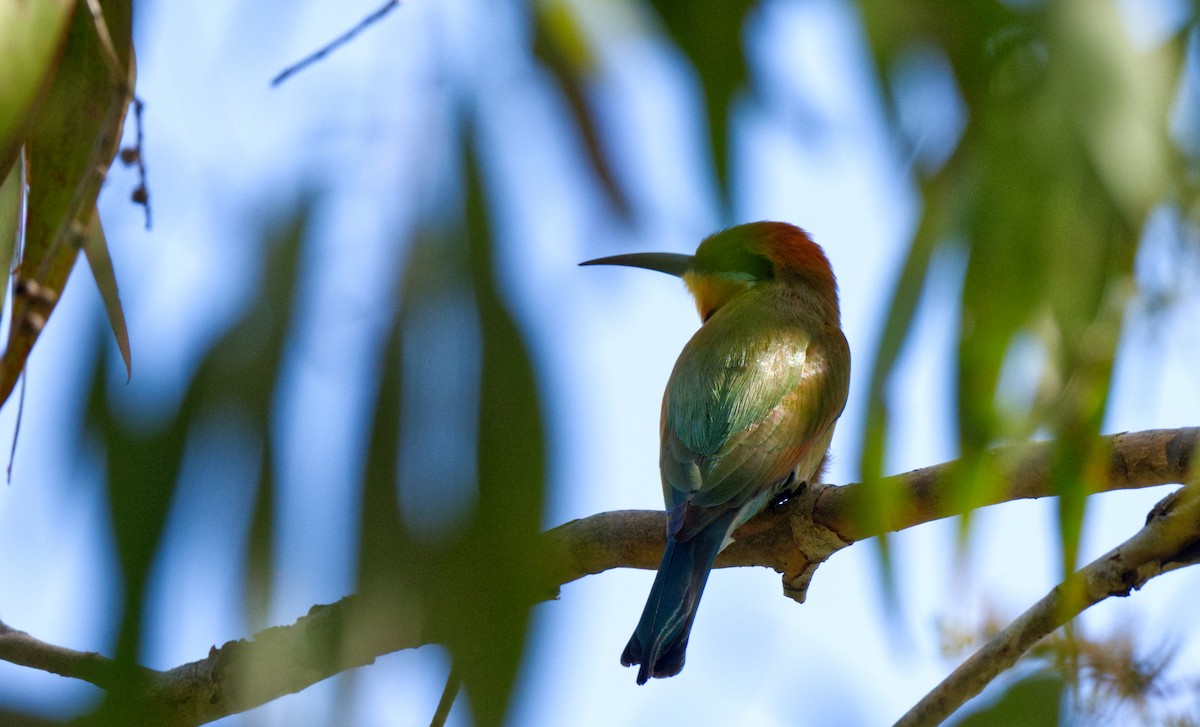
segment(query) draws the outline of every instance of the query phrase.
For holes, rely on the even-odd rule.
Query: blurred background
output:
[[[890,724],[947,674],[965,653],[945,646],[1015,617],[1060,580],[1064,565],[1087,562],[1135,533],[1166,488],[1085,496],[1088,442],[1095,433],[1200,425],[1200,236],[1198,232],[1200,5],[1182,0],[877,1],[781,0],[678,5],[662,0],[410,1],[319,63],[272,88],[272,77],[378,8],[377,0],[296,3],[138,2],[133,21],[152,225],[129,199],[138,172],[114,164],[99,201],[134,354],[129,383],[90,275],[77,269],[31,357],[11,484],[0,488],[0,620],[56,645],[133,655],[163,670],[358,590],[373,594],[450,645],[400,651],[220,725],[425,725],[431,720],[454,653],[466,682],[449,724],[587,725]],[[609,509],[661,509],[656,434],[662,390],[676,355],[700,323],[681,283],[646,271],[576,267],[585,258],[638,250],[689,252],[713,230],[763,218],[797,223],[826,249],[839,279],[845,331],[855,358],[850,399],[834,439],[830,483],[862,482],[1034,437],[1061,440],[1060,501],[1010,503],[845,549],[819,570],[803,606],[782,596],[778,576],[767,569],[721,569],[710,579],[682,675],[640,687],[618,661],[654,573],[616,570],[564,585],[560,599],[525,608],[539,566],[529,544],[536,531]],[[1064,721],[1165,721],[1199,713],[1200,642],[1189,633],[1200,582],[1186,569],[1086,613],[1080,631],[1156,673],[1126,701],[1107,699],[1102,677],[1063,696]],[[0,702],[8,712],[62,720],[91,710],[102,694],[88,685],[0,662]],[[1032,660],[985,691],[977,710],[1052,660]],[[0,437],[15,429],[16,396],[0,412]],[[964,492],[988,488],[987,472],[964,474]]]

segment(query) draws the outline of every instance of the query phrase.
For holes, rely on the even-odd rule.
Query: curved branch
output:
[[[811,485],[783,504],[772,507],[738,531],[736,541],[719,556],[717,566],[767,566],[783,574],[785,593],[801,602],[816,567],[836,551],[860,539],[965,512],[974,507],[1020,499],[1054,495],[1050,474],[1054,444],[1046,443],[1000,449],[988,455],[1005,480],[1004,488],[973,504],[949,497],[956,461],[887,478],[871,487],[860,485]],[[359,596],[349,596],[333,604],[316,606],[292,625],[269,628],[248,640],[233,641],[210,650],[208,657],[164,672],[144,670],[146,704],[158,714],[168,713],[176,725],[197,725],[255,707],[392,652],[430,643],[429,637],[391,615],[390,620],[373,611]],[[544,536],[559,561],[553,581],[557,586],[615,567],[655,568],[665,542],[665,520],[662,512],[624,511],[597,514],[556,527]],[[1094,492],[1188,482],[1191,477],[1191,457],[1200,442],[1200,427],[1119,434],[1102,438],[1098,444],[1110,462],[1103,480],[1094,484]],[[108,689],[124,672],[106,657],[52,646],[7,627],[0,627],[0,659],[84,680]],[[863,505],[881,488],[888,493],[889,513],[885,522]],[[1200,521],[1185,521],[1177,505],[1168,519],[1171,534],[1190,524],[1193,538],[1200,530]],[[370,624],[371,634],[362,634],[363,624]]]
[[[883,479],[874,485],[812,485],[780,507],[770,508],[738,531],[737,540],[718,556],[717,567],[767,566],[783,574],[785,593],[801,602],[815,568],[836,551],[852,542],[966,512],[975,508],[1015,500],[1055,496],[1051,473],[1056,443],[1048,441],[1000,448],[988,453],[986,462],[1001,478],[1003,486],[970,503],[954,496],[953,485],[962,461],[955,460]],[[548,532],[563,556],[560,584],[615,567],[656,568],[665,542],[665,516],[659,511],[616,511],[569,522]],[[1098,492],[1185,483],[1190,479],[1193,453],[1200,447],[1200,427],[1119,433],[1099,438],[1095,451],[1107,461],[1102,480],[1092,483],[1092,492]],[[873,497],[886,494],[886,513],[871,507]]]
[[[1144,527],[1131,538],[1070,576],[978,650],[928,694],[896,723],[896,727],[914,727],[939,724],[971,698],[975,696],[998,675],[1011,667],[1038,642],[1091,606],[1113,596],[1127,596],[1152,578],[1168,571],[1196,563],[1200,557],[1200,486],[1195,484],[1173,492],[1152,510]]]
[[[1045,441],[994,449],[985,456],[985,466],[993,468],[1002,480],[1003,487],[966,504],[953,496],[954,475],[961,465],[957,460],[883,479],[881,490],[892,490],[885,524],[871,528],[869,518],[864,515],[870,504],[863,501],[877,491],[861,485],[829,488],[815,512],[816,520],[851,540],[858,540],[900,530],[934,520],[964,513],[975,508],[1021,499],[1034,499],[1057,495],[1051,473],[1056,453],[1057,442]],[[1104,467],[1093,473],[1092,493],[1186,483],[1191,477],[1192,458],[1200,447],[1200,426],[1121,433],[1100,437],[1093,452]]]

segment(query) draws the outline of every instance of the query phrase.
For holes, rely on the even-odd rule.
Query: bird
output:
[[[705,237],[693,255],[670,253],[627,253],[587,261],[579,264],[642,267],[680,277],[695,301],[702,325],[684,347],[670,375],[663,398],[660,422],[660,473],[666,513],[666,545],[646,605],[621,657],[622,666],[638,666],[637,684],[680,674],[698,605],[717,554],[732,541],[733,532],[770,504],[793,494],[822,475],[834,429],[848,398],[851,353],[841,327],[837,283],[826,253],[800,228],[784,222],[760,221],[734,226]]]

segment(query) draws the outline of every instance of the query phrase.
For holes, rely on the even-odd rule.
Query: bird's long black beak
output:
[[[678,277],[683,277],[684,273],[692,269],[693,256],[673,253],[629,253],[590,260],[580,263],[581,266],[600,265],[614,265],[636,267],[662,272]]]

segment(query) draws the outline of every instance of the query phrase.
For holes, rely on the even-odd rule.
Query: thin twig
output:
[[[447,675],[446,682],[435,712],[431,720],[430,727],[444,727],[455,702],[461,685],[461,681],[456,668],[452,665]]]
[[[143,117],[144,104],[138,97],[132,96],[132,103],[134,108],[136,140],[133,149],[125,149],[120,152],[122,160],[132,156],[137,166],[139,183],[131,195],[132,201],[144,207],[145,229],[150,231],[152,224],[150,199],[148,186],[146,180],[147,175],[144,159],[143,134]]]
[[[352,28],[323,47],[296,63],[286,68],[271,80],[271,86],[277,86],[291,76],[319,61],[338,48],[351,40],[363,30],[380,20],[401,3],[399,0],[388,0],[384,5],[370,14]]]
[[[21,386],[19,397],[18,407],[10,452],[10,457],[7,469],[7,481],[10,485],[12,481],[12,474],[15,461],[15,455],[19,439],[24,408],[28,372],[23,370],[20,374]]]
[[[1153,509],[1144,528],[1128,540],[1070,576],[983,646],[922,699],[896,723],[896,727],[920,727],[940,724],[968,700],[976,695],[999,674],[1010,668],[1038,642],[1091,606],[1113,596],[1127,596],[1155,576],[1195,561],[1195,554],[1186,552],[1200,542],[1200,486],[1190,486],[1172,493]]]

